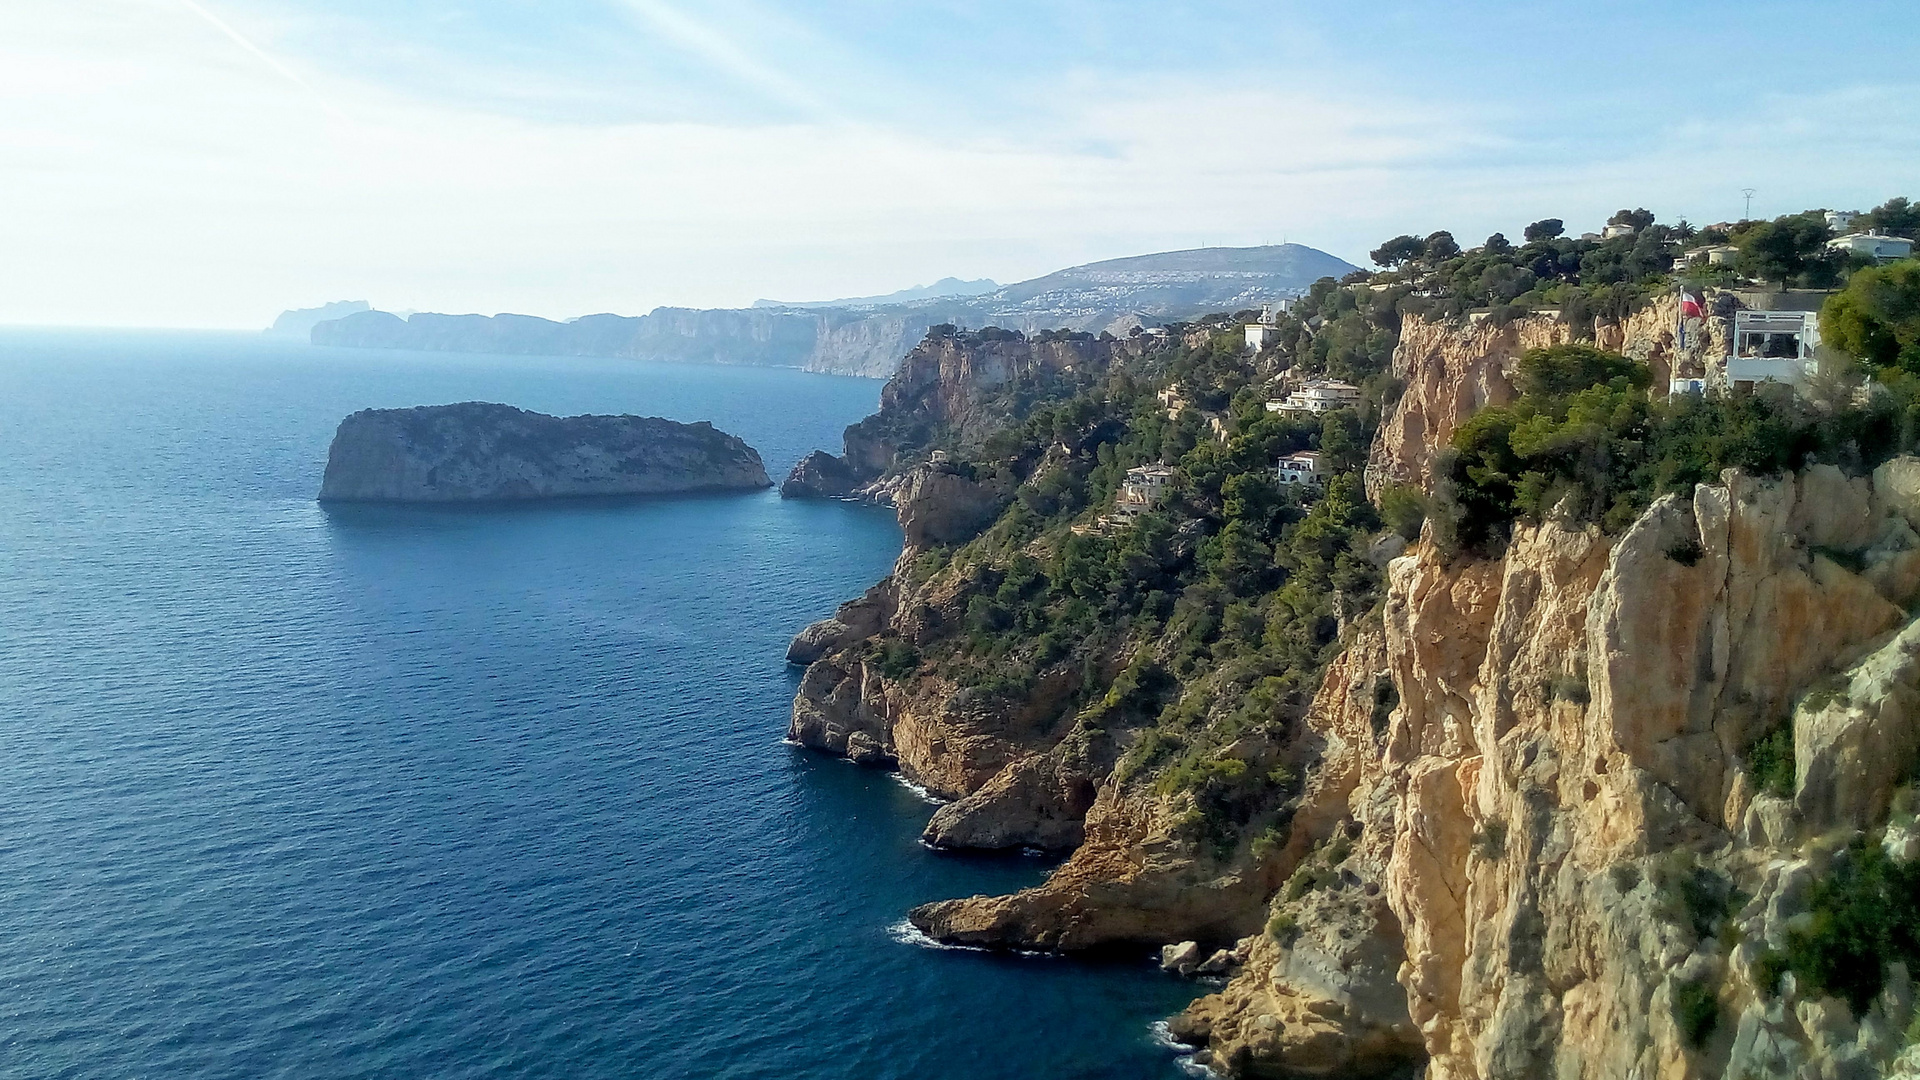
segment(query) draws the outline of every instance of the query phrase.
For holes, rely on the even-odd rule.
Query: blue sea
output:
[[[1037,858],[938,855],[915,842],[932,807],[894,779],[782,743],[797,673],[782,662],[788,636],[883,576],[900,548],[899,530],[885,511],[757,494],[472,509],[320,508],[314,501],[334,425],[358,408],[488,399],[553,413],[628,412],[712,422],[760,449],[773,476],[876,406],[879,382],[786,371],[596,360],[325,350],[257,335],[0,330],[0,1077],[156,1078],[727,1077],[955,1080],[1179,1076],[1148,1026],[1196,994],[1140,957],[1097,964],[930,949],[898,928],[916,902],[1031,885],[1048,869]]]

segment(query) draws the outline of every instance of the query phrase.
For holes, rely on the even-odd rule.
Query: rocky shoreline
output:
[[[892,409],[850,430],[841,468],[867,479],[847,494],[893,502],[907,542],[891,576],[795,638],[787,659],[805,667],[788,734],[797,743],[901,774],[945,799],[922,838],[936,848],[1038,847],[1070,854],[1043,884],[1011,895],[956,898],[914,908],[910,923],[936,942],[1009,950],[1158,949],[1170,971],[1231,977],[1171,1022],[1170,1033],[1227,1076],[1484,1080],[1541,1076],[1799,1077],[1814,1057],[1842,1076],[1872,1076],[1898,1050],[1912,991],[1898,977],[1866,1008],[1795,989],[1768,964],[1807,920],[1811,882],[1847,863],[1844,837],[1883,828],[1920,746],[1920,636],[1907,613],[1920,596],[1920,458],[1898,457],[1867,478],[1816,465],[1770,479],[1732,472],[1655,502],[1618,534],[1558,520],[1518,527],[1503,551],[1490,556],[1444,552],[1429,529],[1406,550],[1381,544],[1382,600],[1348,620],[1309,705],[1280,737],[1249,733],[1217,751],[1230,770],[1297,778],[1279,826],[1222,840],[1197,825],[1192,798],[1137,767],[1138,731],[1058,707],[1090,679],[1110,687],[1137,658],[1129,645],[992,696],[914,658],[978,622],[978,572],[953,563],[1034,481],[919,459],[889,433],[942,425],[954,445],[981,437],[967,418],[1004,358],[982,342],[928,341],[888,388]],[[1524,349],[1567,340],[1566,326],[1542,316],[1496,328],[1407,322],[1392,368],[1409,388],[1372,440],[1369,480],[1427,483],[1437,445],[1478,407],[1511,399],[1514,366]],[[1695,361],[1675,349],[1665,304],[1594,331],[1604,343],[1663,373]],[[1759,786],[1752,757],[1782,722],[1791,734],[1788,788]],[[1102,371],[1119,351],[1080,361]]]

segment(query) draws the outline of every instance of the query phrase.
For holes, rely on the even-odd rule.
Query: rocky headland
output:
[[[1643,445],[1735,416],[1811,433],[1875,414],[1873,392],[1852,389],[1663,404],[1668,376],[1694,376],[1727,342],[1726,302],[1679,340],[1677,300],[1661,296],[1606,317],[1515,311],[1487,320],[1389,306],[1393,291],[1327,283],[1276,354],[1247,355],[1224,319],[1157,346],[1134,341],[1031,342],[936,334],[910,352],[874,416],[848,430],[843,454],[796,470],[794,492],[890,500],[907,539],[892,575],[795,639],[787,658],[805,667],[788,734],[803,745],[900,772],[944,798],[923,839],[940,849],[1038,847],[1068,854],[1043,884],[1011,895],[953,898],[914,909],[911,922],[936,940],[998,950],[1158,949],[1168,970],[1227,979],[1170,1023],[1202,1063],[1229,1077],[1617,1078],[1808,1078],[1918,1075],[1908,905],[1920,903],[1920,621],[1920,461],[1910,444],[1803,440],[1792,455],[1687,442],[1607,500],[1543,471],[1513,487],[1514,517],[1472,533],[1487,477],[1457,464],[1499,429],[1485,415],[1565,417],[1575,390]],[[1346,418],[1278,419],[1259,406],[1339,361],[1340,340],[1385,340],[1366,399]],[[1177,462],[1181,477],[1162,505],[1122,530],[1099,522],[1127,466]],[[1335,479],[1303,502],[1268,495],[1273,455],[1306,445],[1334,458]],[[1616,467],[1593,452],[1561,476]],[[1550,394],[1542,371],[1574,380]]]
[[[888,377],[903,356],[934,325],[996,326],[1034,333],[1047,329],[1124,334],[1143,323],[1191,318],[1211,310],[1237,310],[1301,290],[1323,275],[1345,275],[1355,268],[1330,254],[1293,243],[1249,248],[1207,248],[1122,258],[1075,267],[979,294],[964,282],[930,296],[856,298],[827,304],[760,304],[744,309],[657,308],[644,315],[595,314],[564,321],[513,314],[494,315],[417,313],[405,318],[376,310],[328,317],[310,330],[313,344],[350,347],[623,357],[666,361],[799,367],[823,373]]]
[[[322,501],[444,503],[763,489],[772,486],[757,451],[705,422],[686,424],[653,417],[587,415],[561,418],[498,404],[470,402],[413,408],[363,410],[345,418],[333,439],[319,497]]]

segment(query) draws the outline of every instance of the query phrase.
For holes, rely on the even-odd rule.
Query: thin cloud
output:
[[[342,121],[348,121],[348,117],[296,73],[215,14],[194,0],[178,0],[181,5],[204,20],[243,49],[267,65],[280,75],[307,93],[330,115]]]
[[[620,0],[623,6],[644,20],[678,46],[738,80],[760,91],[778,103],[815,118],[830,118],[830,111],[820,99],[800,83],[736,45],[728,36],[662,0]]]

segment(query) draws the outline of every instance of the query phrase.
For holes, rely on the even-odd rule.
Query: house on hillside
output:
[[[1824,216],[1826,224],[1837,234],[1845,234],[1850,230],[1854,222],[1860,215],[1858,211],[1838,211],[1830,210],[1825,212]]]
[[[1885,262],[1912,257],[1914,241],[1905,238],[1869,233],[1840,236],[1827,243],[1828,249],[1851,255],[1864,255]]]
[[[1729,390],[1750,390],[1759,383],[1770,382],[1799,385],[1815,372],[1814,353],[1820,343],[1817,314],[1804,311],[1770,311],[1744,310],[1735,313],[1732,337],[1732,354],[1724,359],[1719,381]]]
[[[1147,465],[1129,469],[1123,482],[1111,518],[1117,521],[1132,521],[1159,504],[1172,482],[1174,470],[1166,465]]]
[[[1291,308],[1294,301],[1290,299],[1281,301],[1276,310],[1276,304],[1265,304],[1258,322],[1246,324],[1244,328],[1246,345],[1249,352],[1257,353],[1269,346],[1280,342],[1281,334],[1279,325],[1280,315]]]
[[[1322,466],[1322,455],[1317,451],[1301,451],[1281,457],[1276,464],[1276,481],[1283,490],[1290,487],[1315,487],[1325,484],[1326,473]]]
[[[1319,415],[1336,409],[1357,406],[1363,399],[1363,391],[1353,384],[1336,380],[1311,380],[1282,399],[1265,402],[1266,411],[1298,416]]]
[[[1714,245],[1690,249],[1674,260],[1673,270],[1677,272],[1702,265],[1711,266],[1730,266],[1738,259],[1739,249],[1732,245]]]

